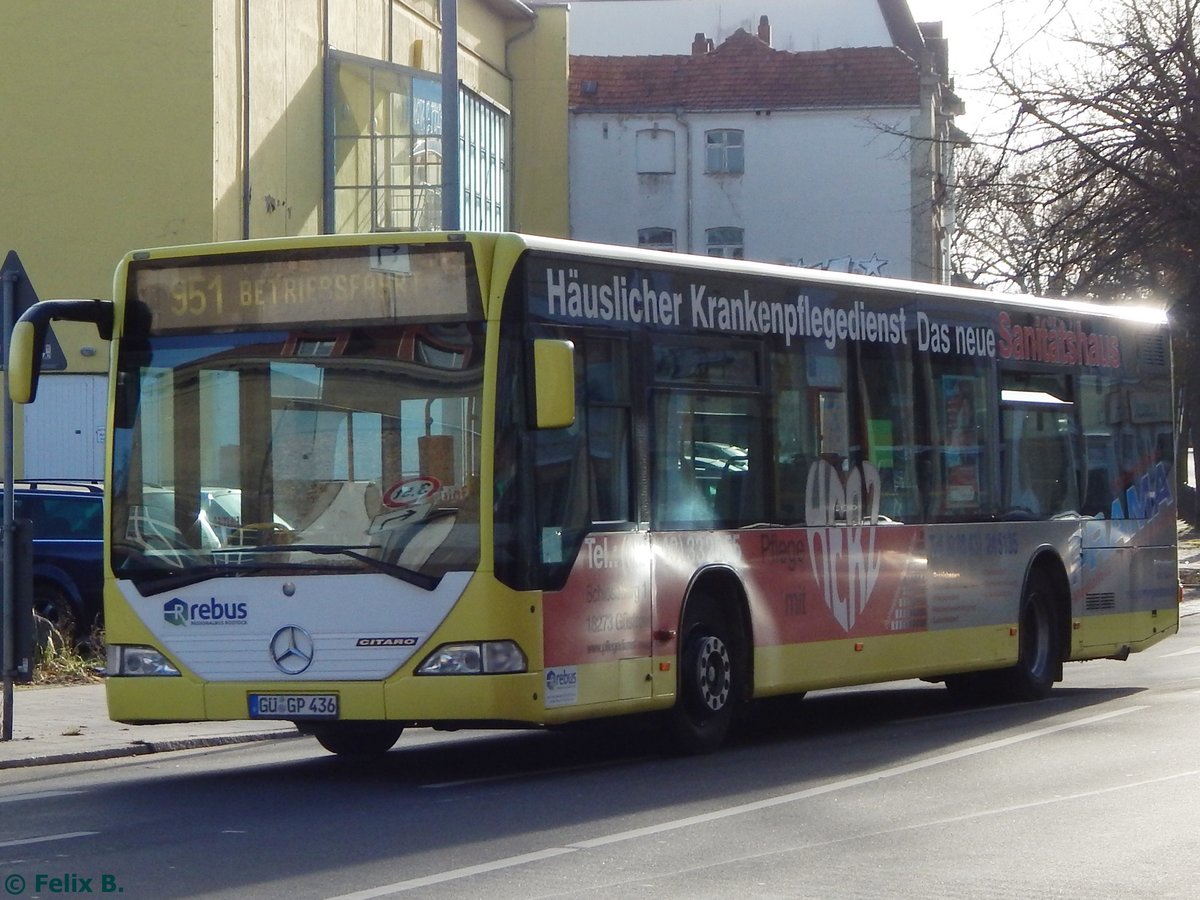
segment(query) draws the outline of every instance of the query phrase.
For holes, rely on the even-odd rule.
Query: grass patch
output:
[[[41,644],[41,650],[37,653],[32,683],[41,685],[97,683],[102,680],[101,672],[105,663],[103,631],[96,630],[87,641],[81,644],[72,639],[67,638],[51,627]]]

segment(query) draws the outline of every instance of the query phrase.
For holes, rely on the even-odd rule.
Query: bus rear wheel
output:
[[[1043,699],[1049,695],[1055,682],[1061,678],[1063,657],[1057,624],[1056,592],[1052,579],[1044,570],[1036,569],[1029,574],[1021,600],[1018,633],[1018,659],[1015,665],[999,670],[953,676],[945,681],[954,696],[968,702],[1019,702]]]
[[[1048,696],[1055,682],[1061,677],[1062,657],[1057,636],[1053,584],[1044,571],[1035,570],[1030,574],[1022,599],[1019,626],[1019,657],[1016,665],[999,673],[1004,693],[1012,700],[1036,700]]]
[[[717,749],[724,741],[732,728],[743,691],[738,644],[725,616],[710,597],[700,597],[690,604],[682,631],[676,703],[670,717],[672,743],[678,751],[689,754],[707,753]]]
[[[399,738],[403,730],[402,726],[384,722],[339,722],[309,727],[303,730],[313,735],[324,749],[339,756],[354,758],[367,758],[381,756],[391,749]]]

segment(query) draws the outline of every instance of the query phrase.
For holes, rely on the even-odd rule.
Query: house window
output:
[[[507,111],[460,86],[461,176],[463,201],[460,212],[460,226],[464,229],[491,231],[501,231],[508,228],[508,187],[509,177],[507,156],[509,116]]]
[[[442,218],[442,117],[440,81],[429,73],[331,51],[327,68],[326,153],[326,201],[325,230],[329,233],[441,229]],[[507,112],[464,89],[460,91],[461,228],[499,231],[507,227],[508,141],[509,116]]]
[[[654,128],[639,130],[636,135],[636,164],[638,174],[670,174],[675,172],[675,133],[667,129]]]
[[[731,174],[740,174],[744,172],[744,132],[739,129],[718,129],[706,131],[706,171],[710,173]]]
[[[744,258],[744,229],[737,227],[727,226],[708,229],[706,231],[707,256],[720,257],[740,259]]]
[[[668,251],[676,250],[674,229],[658,227],[638,229],[638,246],[641,248]]]

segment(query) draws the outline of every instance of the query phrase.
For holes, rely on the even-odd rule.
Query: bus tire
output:
[[[1063,660],[1057,615],[1056,592],[1052,578],[1045,569],[1035,568],[1029,574],[1021,598],[1018,633],[1018,660],[1015,665],[1003,669],[950,676],[945,682],[955,699],[967,703],[1022,702],[1043,699],[1048,696],[1055,682],[1061,678]]]
[[[1001,691],[1008,700],[1023,701],[1042,699],[1048,696],[1055,682],[1061,678],[1062,654],[1058,637],[1054,583],[1044,569],[1036,568],[1030,572],[1021,600],[1018,638],[1019,642],[1018,661],[1016,665],[999,673]]]
[[[672,744],[677,751],[687,754],[700,754],[714,751],[725,741],[735,720],[737,709],[744,691],[739,645],[726,617],[711,597],[701,596],[689,603],[681,634],[677,696],[670,718]]]
[[[362,759],[381,756],[391,749],[399,738],[403,730],[403,726],[385,722],[369,722],[351,721],[312,726],[309,731],[324,749],[339,756]]]

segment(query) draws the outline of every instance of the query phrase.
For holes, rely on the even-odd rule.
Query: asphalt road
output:
[[[1187,616],[1182,634],[1126,662],[1073,663],[1051,699],[1039,703],[970,709],[955,708],[944,688],[912,682],[810,695],[801,703],[766,705],[737,743],[712,757],[664,758],[643,732],[409,734],[375,767],[347,765],[305,738],[115,761],[0,771],[0,872],[6,896],[119,895],[126,897],[688,897],[1087,897],[1194,897],[1200,884],[1200,758],[1200,617]]]

